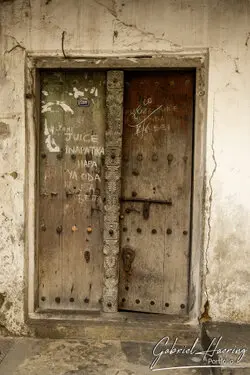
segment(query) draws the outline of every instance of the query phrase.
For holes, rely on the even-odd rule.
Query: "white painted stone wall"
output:
[[[249,268],[250,248],[250,80],[250,2],[246,0],[97,0],[0,0],[0,186],[0,324],[15,333],[26,333],[27,329],[24,323],[24,224],[25,152],[27,137],[25,130],[24,95],[24,67],[25,51],[55,53],[62,56],[61,43],[63,30],[65,34],[64,48],[66,53],[89,54],[117,54],[122,52],[175,51],[209,48],[209,82],[206,151],[206,171],[207,181],[205,253],[205,282],[210,303],[210,315],[214,320],[250,323],[250,272]]]

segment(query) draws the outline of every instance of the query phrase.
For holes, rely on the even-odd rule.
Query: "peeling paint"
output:
[[[76,97],[76,99],[82,96],[84,96],[84,91],[82,91],[78,90],[75,86],[73,89],[74,94],[73,95],[75,99]]]
[[[19,174],[15,171],[11,173],[10,172],[10,176],[14,178],[12,179],[17,179],[18,175]]]
[[[5,139],[9,137],[11,133],[10,132],[9,126],[8,124],[4,122],[0,122],[0,139]]]

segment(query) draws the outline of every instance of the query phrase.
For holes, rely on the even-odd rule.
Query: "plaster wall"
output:
[[[250,288],[250,274],[248,262],[250,254],[250,172],[248,166],[250,158],[250,127],[250,86],[248,80],[250,76],[250,2],[246,0],[235,1],[201,0],[90,0],[0,0],[0,240],[0,324],[10,331],[16,333],[27,333],[28,329],[24,323],[24,288],[25,284],[24,253],[24,223],[25,153],[26,144],[24,88],[25,54],[29,52],[48,55],[111,55],[153,52],[159,54],[166,52],[196,51],[204,48],[209,50],[209,69],[208,73],[206,155],[206,204],[204,247],[204,282],[203,303],[208,298],[210,305],[209,313],[213,320],[250,323]]]

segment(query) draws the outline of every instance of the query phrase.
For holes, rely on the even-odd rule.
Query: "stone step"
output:
[[[201,331],[202,343],[205,350],[211,350],[211,356],[209,363],[213,366],[217,365],[222,367],[211,367],[212,375],[250,375],[250,326],[242,324],[218,323],[208,322],[203,325]]]

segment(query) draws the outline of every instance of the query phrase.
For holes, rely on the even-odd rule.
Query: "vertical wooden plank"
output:
[[[186,314],[188,309],[188,293],[189,271],[190,247],[190,229],[191,207],[192,177],[192,155],[194,107],[194,94],[195,72],[182,72],[171,76],[172,85],[171,96],[168,95],[168,100],[176,104],[176,115],[169,118],[172,132],[168,144],[168,150],[169,154],[173,155],[173,159],[169,166],[168,177],[171,182],[169,189],[173,202],[173,209],[169,211],[167,222],[165,255],[164,290],[165,311],[172,314],[176,313],[179,315]],[[167,233],[169,228],[172,233]]]
[[[59,233],[63,218],[63,166],[58,156],[63,146],[62,136],[55,139],[55,124],[60,123],[64,123],[64,115],[63,111],[55,110],[51,103],[63,100],[64,76],[62,72],[55,73],[41,74],[41,113],[40,136],[40,153],[39,157],[40,163],[40,173],[39,188],[40,194],[39,219],[39,305],[46,309],[56,307],[61,296],[62,290],[62,285],[61,281],[62,275],[61,263],[62,249],[62,238],[60,233]],[[49,92],[49,101],[46,100]]]
[[[54,252],[54,261],[57,265],[57,270],[50,270],[54,262],[44,256],[44,243],[40,234],[40,251],[41,264],[48,287],[43,293],[45,300],[40,297],[40,308],[45,309],[90,310],[99,310],[102,293],[103,263],[102,245],[103,223],[104,173],[103,162],[104,152],[105,114],[105,95],[106,81],[104,72],[64,71],[66,72],[43,73],[50,84],[41,88],[45,99],[41,110],[46,114],[41,118],[47,119],[48,134],[41,139],[44,148],[53,153],[53,159],[60,170],[60,179],[54,168],[50,173],[54,183],[54,193],[50,188],[52,184],[47,182],[48,165],[41,166],[41,184],[45,183],[49,199],[47,206],[42,203],[41,211],[47,224],[48,242],[53,234],[58,242],[58,246]],[[52,144],[53,150],[48,150],[48,138]],[[56,283],[59,289],[56,294],[52,286]],[[62,83],[58,90],[55,81],[59,83],[59,78]],[[48,303],[45,294],[49,295]],[[51,202],[58,202],[57,206]],[[53,81],[51,77],[57,77]]]
[[[122,197],[128,201],[133,199],[158,201],[150,204],[150,213],[148,219],[143,218],[143,209],[138,202],[133,203],[134,214],[126,213],[128,202],[122,204],[122,214],[127,232],[122,232],[122,246],[126,246],[126,239],[135,247],[135,258],[131,271],[129,293],[124,294],[125,280],[125,275],[121,272],[120,289],[120,308],[176,314],[186,313],[187,307],[189,261],[189,238],[192,165],[193,100],[194,84],[194,72],[190,71],[127,72],[125,82],[125,107],[123,149],[122,182]],[[145,269],[149,270],[147,285],[144,285],[144,296],[140,289],[141,275],[145,275]],[[135,232],[135,227],[143,229],[144,237]],[[155,289],[155,303],[151,305],[150,299]],[[173,205],[160,204],[164,201],[171,201]],[[121,267],[123,267],[123,259],[121,259]],[[145,265],[146,258],[148,266]],[[157,232],[153,233],[154,228]]]

